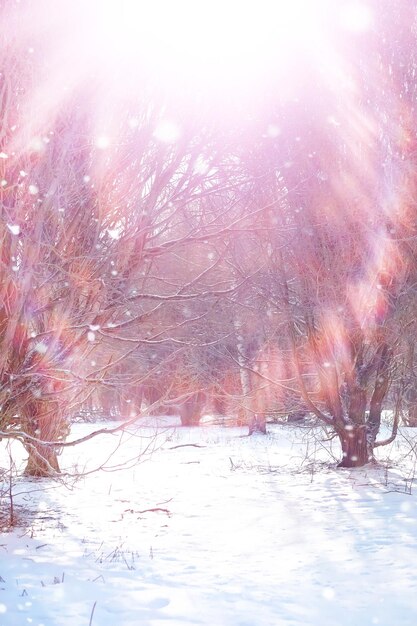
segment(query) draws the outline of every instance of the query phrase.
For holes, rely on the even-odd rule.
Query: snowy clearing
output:
[[[391,448],[382,452],[398,460],[398,467],[339,470],[332,464],[332,444],[338,456],[337,444],[312,442],[307,430],[299,427],[270,426],[268,436],[244,437],[245,429],[214,427],[187,429],[160,426],[155,441],[153,428],[139,428],[122,437],[117,453],[107,461],[107,467],[132,459],[125,470],[93,473],[66,486],[48,481],[15,480],[16,501],[30,510],[27,527],[1,534],[0,597],[0,626],[114,626],[187,626],[345,626],[350,625],[413,626],[417,621],[417,500],[413,482],[415,454],[405,456],[409,446],[403,437],[415,437],[413,430],[405,428]],[[85,467],[87,471],[109,457],[117,439],[113,436],[96,439],[81,447],[67,448],[61,460],[62,468]],[[140,450],[150,444],[154,451],[139,464],[132,462]],[[74,437],[92,430],[93,424],[73,426]],[[314,452],[320,461],[311,463]]]

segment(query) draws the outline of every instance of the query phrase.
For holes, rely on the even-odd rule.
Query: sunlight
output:
[[[79,58],[78,65],[81,72],[90,64],[100,69],[100,79],[118,93],[137,89],[138,83],[135,79],[144,77],[160,89],[179,95],[185,91],[200,92],[213,98],[233,92],[251,96],[251,90],[269,78],[274,81],[282,79],[292,82],[297,79],[297,70],[293,69],[326,39],[323,26],[328,0],[319,0],[313,3],[308,0],[283,1],[261,0],[195,2],[191,0],[142,2],[137,0],[97,0],[85,6],[75,5],[70,10],[85,15],[84,23],[89,25],[77,43]]]
[[[32,152],[41,158],[45,149],[45,138],[54,120],[74,97],[80,98],[86,111],[91,111],[93,121],[93,143],[101,157],[102,170],[117,148],[123,117],[128,113],[127,123],[133,133],[142,123],[136,113],[139,102],[148,99],[150,93],[157,93],[159,101],[167,103],[166,119],[156,120],[153,137],[162,143],[175,143],[181,136],[181,117],[206,110],[209,117],[220,118],[225,125],[241,116],[258,116],[268,99],[277,98],[282,101],[298,97],[300,91],[308,89],[306,78],[315,73],[321,81],[320,71],[329,61],[331,33],[326,20],[330,0],[296,0],[292,2],[268,0],[195,2],[191,0],[143,2],[139,0],[81,0],[59,3],[48,0],[40,0],[29,7],[17,3],[9,15],[9,33],[15,33],[24,54],[36,61],[43,57],[45,64],[27,94],[19,125],[9,146],[17,154]],[[276,137],[276,126],[266,124],[269,136]],[[333,55],[332,68],[339,61]]]
[[[344,1],[336,6],[328,0],[293,0],[260,0],[196,2],[189,0],[144,2],[140,0],[97,0],[56,3],[49,0],[40,0],[28,8],[17,4],[10,20],[10,33],[15,32],[28,56],[46,58],[45,73],[38,76],[24,114],[25,124],[15,136],[14,149],[44,151],[43,134],[50,123],[75,94],[81,94],[85,105],[94,111],[96,147],[101,152],[111,148],[120,131],[121,112],[129,101],[132,105],[128,124],[133,131],[141,124],[135,116],[135,105],[154,91],[182,116],[205,107],[226,122],[237,114],[257,115],[269,97],[284,101],[296,99],[318,81],[326,88],[346,89],[351,80],[345,59],[337,53],[330,16],[336,14],[340,32],[362,32],[370,27],[373,15],[359,2]],[[166,126],[155,129],[155,138],[168,144],[177,140],[182,134],[168,114]],[[276,137],[276,126],[267,124],[269,137]]]
[[[308,0],[296,0],[292,2],[285,0],[262,0],[258,2],[251,0],[222,2],[218,0],[210,2],[197,2],[190,0],[181,0],[174,2],[159,0],[149,3],[132,0],[106,0],[97,11],[106,43],[113,54],[116,50],[123,55],[134,50],[147,52],[146,63],[167,63],[174,67],[179,63],[184,64],[192,72],[206,69],[221,60],[222,66],[216,67],[216,73],[228,72],[233,65],[251,64],[260,60],[266,52],[266,48],[272,45],[280,60],[285,62],[288,46],[309,44],[318,35],[320,14],[323,7],[323,1],[312,3]]]

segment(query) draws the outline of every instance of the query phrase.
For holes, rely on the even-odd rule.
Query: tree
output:
[[[222,259],[241,217],[240,186],[246,183],[235,155],[236,142],[245,145],[241,121],[227,128],[198,100],[188,108],[180,96],[171,103],[141,68],[137,73],[138,88],[114,95],[103,110],[103,85],[93,79],[94,68],[85,69],[92,84],[74,82],[67,90],[61,72],[51,66],[53,58],[64,58],[55,35],[46,41],[28,25],[35,46],[29,51],[18,30],[19,10],[3,8],[5,29],[1,60],[2,69],[1,98],[3,124],[1,140],[1,203],[0,226],[1,250],[0,373],[1,437],[21,439],[29,455],[27,474],[45,475],[59,471],[57,451],[64,443],[71,415],[83,404],[114,402],[115,397],[124,414],[129,403],[132,417],[139,413],[143,395],[154,396],[154,402],[184,402],[184,421],[193,422],[201,408],[201,393],[216,384],[197,360],[200,353],[209,359],[209,344],[219,343],[225,333],[220,319],[212,325],[216,336],[209,341],[201,326],[219,299],[233,297],[244,280],[234,278]]]

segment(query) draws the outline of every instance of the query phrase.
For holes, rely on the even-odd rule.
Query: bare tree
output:
[[[28,61],[13,33],[2,51],[1,107],[4,122],[1,140],[1,206],[0,229],[1,246],[0,373],[1,436],[20,439],[30,455],[25,473],[41,476],[59,471],[57,451],[68,433],[68,419],[80,404],[86,403],[99,387],[120,391],[125,387],[133,393],[152,385],[156,375],[170,374],[170,380],[162,382],[166,393],[172,384],[176,394],[192,398],[199,390],[192,375],[188,386],[183,384],[186,374],[179,374],[185,351],[184,326],[193,327],[217,297],[233,292],[238,286],[219,282],[215,272],[219,261],[210,259],[211,250],[218,248],[228,225],[236,219],[235,198],[225,172],[219,173],[229,157],[208,121],[194,115],[178,121],[179,136],[174,139],[166,134],[166,119],[179,113],[175,110],[168,114],[166,102],[154,91],[144,99],[127,99],[110,120],[114,133],[111,145],[104,136],[97,138],[85,91],[68,95],[50,118],[35,108],[40,106],[38,75],[44,75],[47,63],[41,53]],[[196,320],[190,319],[186,304],[197,300],[203,303]],[[157,367],[149,367],[148,358],[153,356],[163,362]],[[129,124],[134,107],[135,123]],[[223,219],[230,207],[227,222]]]

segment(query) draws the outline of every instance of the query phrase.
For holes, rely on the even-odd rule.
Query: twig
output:
[[[157,507],[153,508],[151,508],[139,511],[138,511],[135,513],[142,514],[148,512],[163,512],[167,514],[169,516],[171,515],[170,511],[168,509]]]
[[[93,605],[91,613],[89,622],[89,626],[92,626],[92,622],[95,609],[97,602],[96,600]]]
[[[157,506],[159,506],[163,504],[166,504],[172,501],[174,499],[172,498],[169,499],[162,502],[157,503]]]
[[[192,443],[189,444],[182,444],[171,447],[168,449],[173,450],[178,448],[187,447],[192,447],[203,448],[208,446]]]

